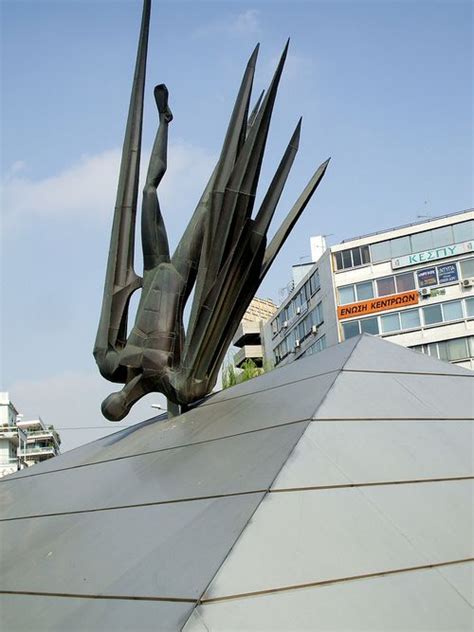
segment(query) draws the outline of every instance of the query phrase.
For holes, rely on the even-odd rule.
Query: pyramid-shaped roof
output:
[[[226,630],[311,630],[385,629],[389,624],[400,629],[471,629],[470,591],[472,455],[473,373],[365,334],[214,395],[198,407],[168,422],[163,415],[99,440],[0,481],[0,503],[3,508],[0,532],[3,552],[0,600],[6,629],[91,630],[184,630],[191,632]]]

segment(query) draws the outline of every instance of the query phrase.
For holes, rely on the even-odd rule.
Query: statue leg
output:
[[[161,213],[157,195],[157,189],[166,171],[167,167],[168,126],[173,117],[168,106],[168,93],[166,86],[162,85],[156,86],[154,92],[160,120],[157,133],[152,150],[146,181],[143,192],[142,215],[141,229],[145,271],[153,269],[161,263],[167,263],[170,259],[169,247],[165,225]]]

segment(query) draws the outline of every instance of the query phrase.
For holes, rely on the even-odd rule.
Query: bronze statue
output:
[[[215,385],[221,363],[241,319],[262,280],[293,226],[303,211],[323,176],[329,161],[325,161],[317,170],[268,246],[266,235],[298,148],[301,125],[300,119],[260,208],[253,219],[252,214],[260,171],[274,103],[288,48],[287,43],[267,93],[261,95],[250,115],[249,109],[258,45],[249,60],[235,104],[220,157],[194,213],[173,255],[170,251],[166,231],[157,196],[157,188],[166,171],[167,159],[168,125],[172,120],[166,85],[157,85],[154,93],[159,115],[159,124],[143,192],[141,231],[144,265],[143,278],[138,277],[133,269],[134,247],[146,58],[151,0],[145,0],[135,73],[122,158],[101,315],[94,351],[101,374],[110,381],[124,384],[122,389],[106,398],[102,405],[103,415],[113,421],[123,419],[137,400],[151,392],[161,392],[167,396],[169,414],[176,414],[208,394]],[[127,321],[130,296],[140,287],[141,295],[134,326],[127,339]],[[183,321],[184,308],[193,288],[194,294],[190,317],[186,330]]]

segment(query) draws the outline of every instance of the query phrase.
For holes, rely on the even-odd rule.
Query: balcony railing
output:
[[[18,430],[16,426],[0,426],[0,435],[5,434],[17,434],[18,432]]]
[[[55,446],[46,446],[34,447],[28,446],[27,445],[26,450],[18,450],[19,454],[35,454],[43,452],[51,452],[55,454],[56,454],[56,450]]]

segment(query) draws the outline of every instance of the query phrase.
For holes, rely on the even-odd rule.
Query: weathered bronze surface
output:
[[[133,263],[146,62],[151,0],[145,0],[132,93],[125,136],[100,320],[93,354],[101,373],[109,381],[125,384],[121,390],[108,396],[101,405],[104,416],[113,421],[123,419],[138,400],[150,392],[163,392],[168,399],[170,412],[175,414],[208,394],[216,383],[220,366],[240,320],[273,261],[324,175],[329,160],[320,165],[267,247],[267,232],[298,149],[301,125],[299,121],[261,205],[253,218],[252,213],[276,93],[288,50],[286,45],[268,90],[248,113],[258,50],[257,46],[248,62],[232,114],[219,160],[175,252],[171,256],[166,231],[157,196],[157,188],[166,171],[167,161],[168,126],[172,120],[167,89],[163,84],[156,86],[154,94],[159,116],[159,125],[150,160],[142,201],[141,232],[144,266],[142,279],[134,272]],[[128,308],[132,294],[141,287],[141,296],[133,328],[127,337]],[[194,288],[194,294],[189,321],[186,330],[183,321],[184,308]]]

